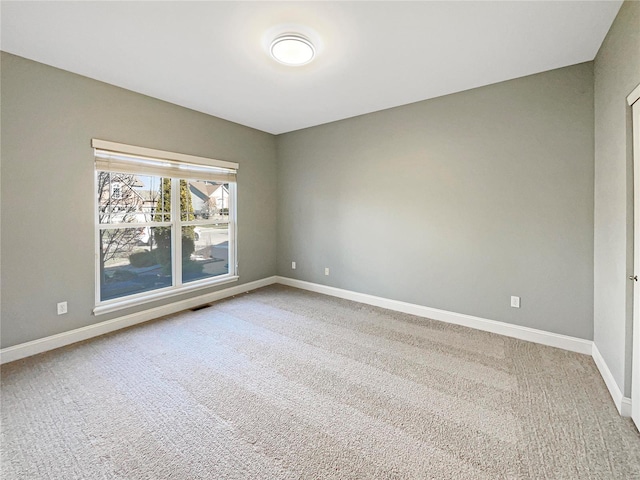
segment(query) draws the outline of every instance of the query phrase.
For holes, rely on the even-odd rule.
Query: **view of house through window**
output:
[[[126,297],[143,296],[145,292],[152,292],[200,283],[205,284],[225,276],[235,275],[235,237],[234,233],[235,183],[218,178],[210,180],[201,174],[195,179],[103,170],[97,167],[97,229],[99,282],[98,291],[98,303]]]

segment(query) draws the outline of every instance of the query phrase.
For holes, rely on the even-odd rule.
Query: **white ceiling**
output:
[[[621,5],[622,1],[466,2],[177,2],[58,2],[1,2],[1,46],[2,50],[268,132],[278,134],[561,67],[593,59]],[[315,43],[318,57],[310,64],[300,67],[286,67],[272,60],[267,53],[268,44],[277,34],[292,31],[303,33]]]

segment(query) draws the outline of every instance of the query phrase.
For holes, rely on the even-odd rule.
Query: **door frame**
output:
[[[640,100],[640,83],[626,99],[632,110],[633,156],[634,193],[633,197],[634,215],[634,238],[633,242],[634,248],[634,272],[629,279],[634,281],[633,298],[632,350],[631,395],[631,416],[636,425],[640,430],[640,286],[638,279],[640,272]]]

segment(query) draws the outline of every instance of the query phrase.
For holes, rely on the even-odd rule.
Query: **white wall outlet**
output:
[[[67,302],[65,301],[66,302],[61,302],[57,303],[57,314],[59,315],[66,314],[68,311]]]
[[[330,271],[328,267],[326,267],[324,273],[327,277],[330,273]]]
[[[511,307],[516,308],[520,308],[520,297],[516,296],[511,296]]]
[[[297,262],[293,261],[291,263],[291,267],[294,271],[296,268],[296,263]]]

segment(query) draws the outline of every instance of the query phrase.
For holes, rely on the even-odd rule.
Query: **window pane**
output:
[[[199,220],[203,219],[227,223],[229,212],[229,185],[217,182],[197,180],[181,180],[181,221]]]
[[[182,270],[183,282],[188,282],[229,273],[229,230],[227,224],[208,224],[210,225],[188,226],[182,227]]]
[[[170,194],[171,184],[170,179],[154,176],[107,172],[98,172],[99,223],[104,224],[145,222],[158,221],[170,221]]]
[[[120,228],[100,231],[101,251],[101,301],[108,300],[151,290],[172,286],[171,257],[171,227],[140,227],[138,228]]]

